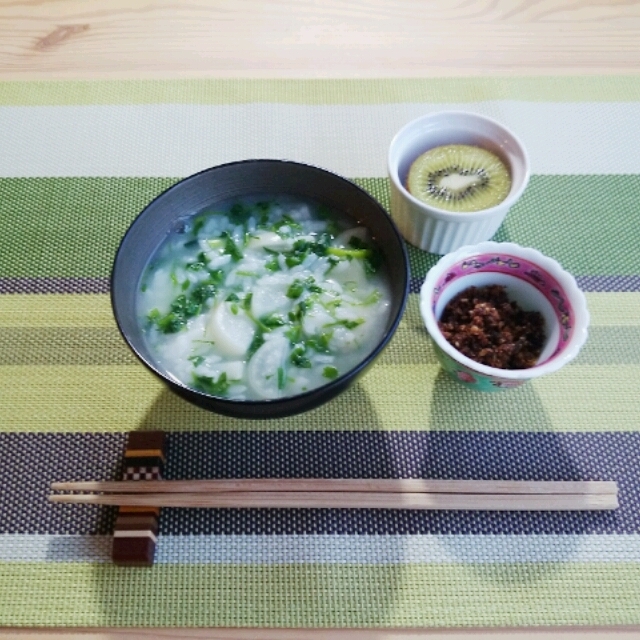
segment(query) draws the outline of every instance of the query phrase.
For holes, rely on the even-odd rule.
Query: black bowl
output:
[[[114,315],[121,333],[136,356],[174,391],[187,400],[201,407],[227,416],[257,419],[289,416],[315,408],[335,397],[349,387],[375,360],[392,337],[401,319],[408,295],[409,279],[407,250],[396,227],[382,206],[357,185],[325,170],[294,162],[275,160],[247,160],[210,168],[178,182],[153,200],[136,218],[126,233],[116,254],[111,277],[111,299]],[[143,271],[154,253],[178,220],[194,214],[211,205],[236,197],[256,196],[260,194],[284,194],[312,199],[341,213],[368,228],[383,254],[392,285],[392,309],[382,338],[369,355],[353,369],[325,385],[297,395],[273,400],[243,401],[215,397],[176,382],[168,377],[155,361],[146,345],[136,312],[136,296]]]

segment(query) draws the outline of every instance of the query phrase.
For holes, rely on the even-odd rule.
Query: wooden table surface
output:
[[[274,78],[340,78],[584,74],[635,74],[640,72],[640,0],[127,0],[0,0],[0,80],[215,77]],[[389,640],[420,638],[459,640],[466,638],[519,638],[549,640],[562,637],[591,639],[608,637],[625,638],[640,637],[639,630],[555,630],[361,631],[173,630],[148,630],[143,637],[181,638],[294,638],[304,640],[315,638]],[[118,638],[141,637],[136,630],[6,630],[0,630],[0,638]]]
[[[66,78],[243,77],[423,77],[427,76],[640,73],[640,0],[129,0],[0,0],[0,79]]]

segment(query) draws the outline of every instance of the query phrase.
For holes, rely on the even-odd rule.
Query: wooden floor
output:
[[[640,73],[640,0],[30,0],[0,0],[0,79],[60,78],[219,77],[423,77],[427,76]]]

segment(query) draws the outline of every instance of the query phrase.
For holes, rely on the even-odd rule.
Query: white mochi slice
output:
[[[206,336],[215,343],[216,350],[227,357],[238,358],[245,355],[255,335],[255,326],[253,322],[244,312],[229,302],[220,302],[210,312],[206,327]],[[233,308],[237,309],[237,313],[233,313]]]
[[[208,265],[210,269],[217,269],[221,268],[225,266],[231,262],[231,256],[227,254],[223,255],[216,255],[210,252],[207,256],[209,261]]]
[[[275,251],[285,251],[289,250],[293,247],[294,239],[292,238],[283,238],[275,232],[269,231],[258,231],[250,237],[247,246],[250,249],[266,248]]]
[[[373,286],[367,275],[362,261],[358,259],[341,260],[329,274],[331,279],[341,285],[344,291],[351,293],[355,293],[364,298],[373,290]]]
[[[336,320],[341,320],[358,321],[365,320],[365,322],[368,315],[365,308],[364,310],[362,306],[351,304],[347,301],[344,301],[342,305],[338,306],[335,311],[335,316]]]
[[[241,361],[232,361],[225,363],[225,371],[227,375],[228,380],[233,381],[238,381],[244,379],[245,363]]]
[[[238,381],[243,379],[244,375],[245,363],[241,361],[214,361],[211,357],[195,369],[198,375],[203,375],[211,378],[216,381],[222,373],[225,373],[228,381]]]
[[[308,335],[317,335],[321,334],[327,330],[327,325],[332,325],[335,321],[334,317],[320,304],[313,304],[312,306],[305,314],[302,321],[303,330]]]
[[[285,337],[277,335],[270,338],[258,349],[249,362],[247,369],[247,378],[250,389],[260,398],[271,399],[282,397],[283,393],[279,378],[282,374],[278,370],[284,371],[285,361],[289,351],[289,342]]]
[[[264,276],[257,281],[253,288],[253,294],[251,304],[251,310],[254,317],[259,318],[277,312],[285,312],[291,309],[293,301],[286,295],[289,288],[295,279],[291,276],[286,274],[277,273],[277,274]]]
[[[342,326],[336,327],[332,335],[330,342],[330,350],[344,353],[358,349],[365,342],[367,335],[367,331],[364,324],[352,329],[348,329]]]

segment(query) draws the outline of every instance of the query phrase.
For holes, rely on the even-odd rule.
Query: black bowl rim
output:
[[[372,195],[354,182],[327,169],[306,163],[282,159],[257,158],[229,162],[207,168],[183,178],[161,192],[145,205],[129,225],[120,242],[112,263],[110,278],[110,298],[112,310],[119,331],[128,346],[145,366],[162,380],[181,392],[201,398],[205,403],[212,402],[218,403],[225,409],[219,412],[234,416],[234,406],[248,409],[264,407],[275,407],[289,403],[295,399],[297,404],[304,404],[305,397],[310,399],[320,391],[327,396],[327,400],[332,399],[346,382],[353,379],[373,362],[393,337],[404,314],[408,298],[410,286],[409,259],[406,245],[390,214]],[[126,238],[138,221],[155,202],[165,197],[167,193],[204,174],[227,167],[254,163],[277,163],[302,167],[324,173],[349,185],[363,194],[388,218],[393,233],[398,241],[404,265],[404,283],[401,302],[393,322],[376,346],[360,363],[335,379],[323,385],[295,395],[275,399],[255,400],[235,400],[208,394],[188,386],[181,381],[171,378],[151,360],[144,357],[131,343],[123,330],[118,317],[114,300],[114,284],[116,265]]]

